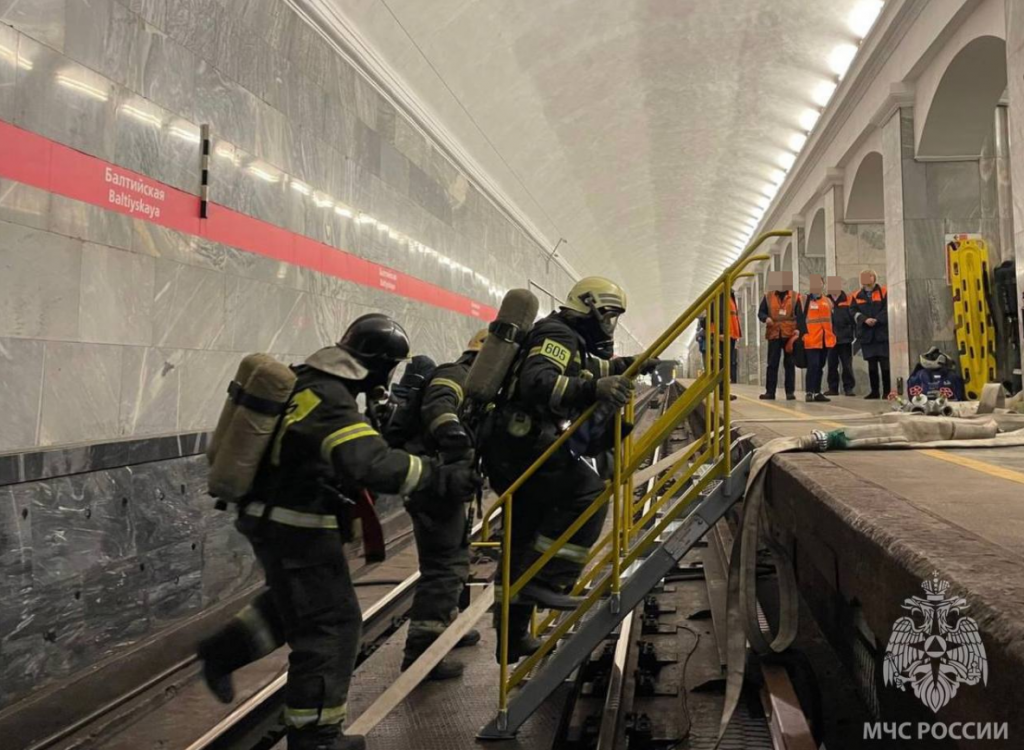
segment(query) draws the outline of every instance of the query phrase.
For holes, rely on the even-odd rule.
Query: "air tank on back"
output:
[[[466,396],[478,403],[487,403],[493,400],[500,389],[526,335],[532,327],[537,315],[539,303],[535,295],[527,289],[512,289],[507,292],[503,299],[496,319],[488,327],[488,335],[468,374],[465,388]]]

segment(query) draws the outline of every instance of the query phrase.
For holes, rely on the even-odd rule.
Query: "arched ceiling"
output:
[[[836,79],[828,60],[836,46],[858,42],[846,21],[860,0],[381,0],[333,0],[336,9],[553,245],[561,236],[568,240],[559,251],[582,274],[600,273],[620,280],[631,296],[626,323],[642,340],[651,341],[731,260],[780,176],[780,163],[804,129],[800,116],[815,107],[814,91]]]

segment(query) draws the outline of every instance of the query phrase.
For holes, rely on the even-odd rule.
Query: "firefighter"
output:
[[[833,307],[832,320],[836,344],[829,351],[827,377],[828,389],[826,396],[839,396],[840,368],[842,372],[843,395],[853,396],[856,384],[852,361],[852,351],[856,330],[853,315],[852,298],[842,288],[842,279],[836,275],[827,277],[828,295]]]
[[[456,496],[438,496],[428,488],[412,495],[406,505],[413,522],[420,572],[410,612],[410,621],[401,669],[406,670],[451,623],[458,612],[459,599],[468,577],[469,567],[468,521],[465,503],[472,497]],[[462,354],[455,362],[439,365],[426,380],[420,398],[407,405],[418,413],[407,421],[418,424],[417,435],[404,447],[411,452],[444,460],[469,462],[473,460],[473,442],[469,432],[460,419],[460,410],[464,397],[463,389],[470,368],[488,333],[486,328],[473,335]],[[430,679],[441,680],[460,676],[464,670],[461,663],[445,658],[429,674]],[[456,647],[472,646],[480,641],[480,633],[474,629],[461,638]],[[396,410],[396,417],[403,413],[403,405]]]
[[[439,496],[470,496],[478,486],[476,475],[466,461],[447,464],[390,448],[359,412],[356,395],[374,396],[384,391],[397,364],[408,356],[409,341],[403,328],[384,314],[368,314],[355,319],[337,345],[321,349],[296,368],[297,380],[288,407],[263,458],[251,492],[239,505],[238,529],[249,539],[263,568],[268,588],[223,630],[199,645],[206,681],[217,697],[227,703],[234,698],[230,673],[285,642],[291,647],[284,714],[290,750],[360,750],[366,746],[362,737],[342,735],[347,695],[360,640],[361,614],[342,545],[350,538],[352,498],[364,490],[405,495],[428,489]]]
[[[483,435],[483,461],[495,491],[504,492],[555,441],[566,426],[592,404],[599,403],[602,416],[592,418],[515,493],[511,552],[511,580],[517,580],[599,496],[605,487],[594,459],[609,449],[613,413],[627,402],[634,386],[623,374],[633,358],[604,359],[599,353],[609,354],[617,321],[626,309],[626,295],[619,285],[601,277],[587,277],[575,284],[561,308],[536,323],[526,338],[504,401],[494,410]],[[519,593],[511,606],[508,659],[512,662],[535,651],[538,644],[526,631],[534,604],[549,609],[574,609],[582,600],[566,593],[577,580],[589,550],[598,539],[607,509],[594,514]],[[658,360],[651,360],[645,364],[644,373],[655,370]]]
[[[801,334],[807,360],[806,391],[806,402],[831,402],[821,391],[822,377],[829,350],[834,346],[836,341],[832,325],[832,302],[824,293],[824,282],[820,275],[810,274],[810,293],[798,300],[796,312],[798,330]]]

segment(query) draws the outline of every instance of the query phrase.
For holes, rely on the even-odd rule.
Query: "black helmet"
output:
[[[339,347],[352,355],[368,369],[374,372],[391,372],[399,362],[407,358],[410,350],[410,344],[408,336],[404,329],[387,315],[379,313],[372,313],[361,316],[351,323],[338,343]]]

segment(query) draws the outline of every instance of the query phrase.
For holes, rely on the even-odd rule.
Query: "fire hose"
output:
[[[885,414],[874,424],[841,427],[831,431],[815,430],[805,436],[776,438],[755,450],[745,493],[739,533],[730,555],[727,595],[727,676],[725,700],[716,748],[721,741],[740,699],[744,682],[747,642],[758,655],[785,651],[796,638],[799,600],[793,563],[786,549],[769,534],[762,536],[761,529],[769,526],[765,503],[767,468],[774,455],[787,452],[819,452],[856,449],[918,449],[1024,447],[1024,415],[991,413],[970,417],[927,416],[911,412]],[[778,576],[779,600],[779,622],[775,635],[763,631],[757,616],[756,576],[758,547],[762,541],[771,553]]]

